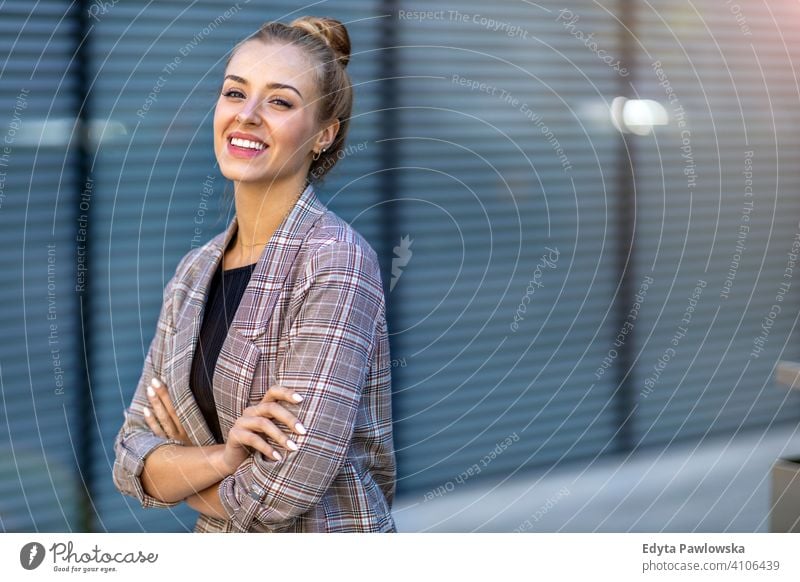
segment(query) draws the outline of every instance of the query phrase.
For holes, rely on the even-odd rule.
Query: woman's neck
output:
[[[237,230],[235,239],[229,247],[228,256],[231,262],[238,264],[251,264],[257,260],[266,244],[296,203],[306,186],[305,178],[279,183],[273,183],[266,187],[262,184],[246,183],[235,183],[235,203],[237,222]]]

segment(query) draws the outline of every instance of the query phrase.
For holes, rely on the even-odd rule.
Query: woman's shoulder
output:
[[[350,284],[358,286],[365,297],[369,293],[384,311],[385,304],[381,270],[378,254],[364,236],[350,224],[334,212],[328,209],[313,226],[304,241],[300,259],[296,268],[300,274],[299,287],[309,286],[321,273],[331,274],[341,282],[346,281]]]
[[[328,208],[310,231],[305,241],[306,253],[310,255],[316,255],[327,250],[348,250],[354,253],[362,253],[371,261],[378,262],[377,253],[364,236],[351,225],[332,210]]]

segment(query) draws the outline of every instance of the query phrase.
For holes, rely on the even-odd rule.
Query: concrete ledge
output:
[[[580,465],[538,470],[521,468],[516,474],[467,482],[439,497],[426,500],[425,492],[411,493],[395,499],[393,511],[399,532],[766,532],[770,529],[773,466],[778,458],[791,458],[800,448],[800,433],[796,424],[788,423],[766,429],[706,439],[702,442],[674,443],[661,449],[640,450],[624,457],[590,459]]]

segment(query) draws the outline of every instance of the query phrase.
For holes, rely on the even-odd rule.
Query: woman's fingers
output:
[[[284,387],[279,384],[275,384],[268,389],[261,402],[270,402],[281,401],[281,400],[295,404],[300,403],[303,399],[302,395],[291,389]]]
[[[293,451],[298,450],[298,445],[286,435],[270,420],[261,416],[243,416],[237,421],[236,425],[249,431],[261,433],[268,437],[288,450]]]
[[[226,451],[231,467],[235,469],[241,462],[237,455],[237,450],[245,450],[249,447],[262,453],[265,459],[281,460],[283,456],[266,440],[268,439],[290,451],[297,451],[299,447],[290,437],[292,430],[302,435],[306,434],[307,430],[295,415],[285,408],[283,402],[297,404],[303,400],[302,396],[293,391],[276,384],[270,388],[260,403],[246,408],[237,420],[228,435]],[[288,427],[292,427],[287,435],[270,419],[274,419]]]
[[[241,423],[237,422],[228,434],[228,444],[237,443],[248,446],[259,451],[268,459],[281,460],[282,456],[266,441],[259,435],[249,429]]]
[[[273,418],[285,425],[298,434],[302,435],[306,434],[307,430],[297,417],[277,402],[266,402],[262,401],[261,403],[247,408],[245,414],[249,416],[258,416],[268,418]]]
[[[152,412],[148,406],[143,406],[142,410],[144,417],[146,423],[152,432],[157,436],[164,438],[166,438],[166,435],[163,430],[160,424],[156,419]]]
[[[151,381],[151,384],[155,390],[156,394],[160,397],[162,403],[165,409],[171,418],[175,426],[179,426],[180,422],[171,400],[166,384],[158,378],[154,377]]]
[[[162,400],[161,395],[156,393],[152,383],[147,388],[147,395],[150,406],[149,407],[166,436],[170,438],[175,438],[178,431],[173,422],[172,418]]]
[[[156,419],[160,424],[165,435],[169,438],[182,441],[185,445],[191,445],[192,441],[184,429],[182,424],[172,403],[168,388],[165,383],[155,376],[147,390],[148,394],[148,399],[151,403],[153,412]]]

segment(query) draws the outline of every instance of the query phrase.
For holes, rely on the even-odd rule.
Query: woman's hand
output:
[[[274,442],[279,443],[288,451],[298,450],[298,446],[269,419],[275,419],[299,434],[306,434],[306,430],[296,417],[283,406],[280,401],[298,403],[302,401],[302,396],[294,391],[276,384],[272,386],[258,404],[246,408],[229,432],[223,455],[223,465],[228,473],[232,474],[252,453],[250,448],[262,452],[266,459],[282,460],[282,457],[274,447],[267,442],[266,437],[271,437]]]
[[[194,445],[180,422],[174,408],[166,385],[159,379],[154,377],[147,389],[147,394],[150,405],[143,407],[143,413],[147,424],[154,434],[163,438],[168,438],[181,441],[187,446]]]

